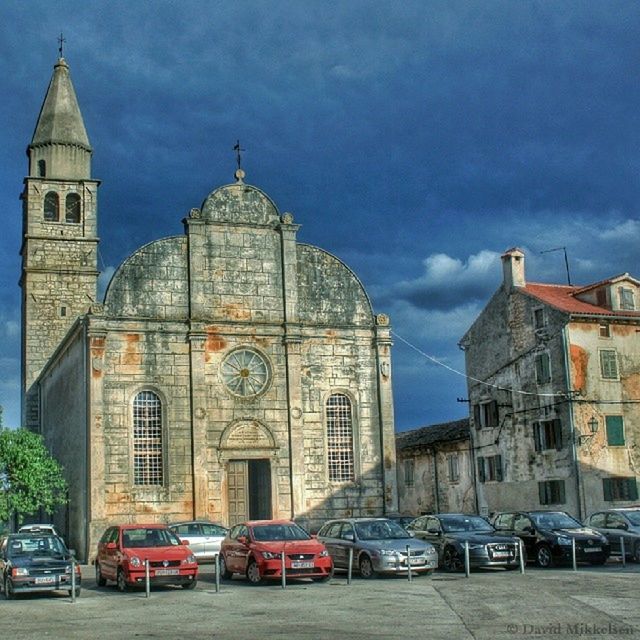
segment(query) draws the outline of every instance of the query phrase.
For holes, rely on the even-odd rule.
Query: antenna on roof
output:
[[[542,254],[559,251],[564,251],[564,257],[567,276],[567,282],[570,287],[571,283],[570,275],[568,259],[567,254],[566,247],[562,247],[552,248],[552,249],[541,251],[540,254]]]

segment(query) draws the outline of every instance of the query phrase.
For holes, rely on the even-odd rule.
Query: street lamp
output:
[[[599,427],[599,423],[598,419],[593,415],[587,424],[589,429],[589,433],[583,434],[579,434],[578,439],[580,445],[590,440],[594,437],[597,432]]]

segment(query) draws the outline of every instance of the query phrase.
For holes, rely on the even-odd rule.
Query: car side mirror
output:
[[[346,533],[343,535],[343,539],[347,540],[352,542],[355,541],[355,537],[354,534],[350,533]]]
[[[181,539],[181,544],[187,546],[190,544],[188,539]]]
[[[237,539],[237,541],[241,544],[247,544],[248,541],[246,536],[239,536]]]
[[[118,547],[117,546],[115,542],[108,542],[106,545],[106,549],[110,550],[114,550]]]
[[[408,533],[410,537],[414,538],[415,536],[415,532],[412,530],[407,530],[407,534]]]
[[[429,534],[438,536],[441,535],[441,531],[439,529],[435,529],[429,528],[431,529],[427,529],[427,533]]]

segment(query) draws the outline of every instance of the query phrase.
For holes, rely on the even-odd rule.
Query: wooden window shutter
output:
[[[553,427],[555,439],[555,448],[559,451],[563,448],[562,429],[562,425],[561,420],[557,418],[553,420]]]
[[[559,500],[560,504],[564,504],[566,501],[565,486],[565,482],[563,479],[562,481],[558,481],[559,491]]]
[[[498,455],[494,457],[495,461],[495,468],[496,480],[501,481],[503,480],[503,473],[502,456]]]
[[[478,466],[478,471],[479,481],[483,483],[485,482],[485,466],[484,464],[485,460],[482,456],[477,458]]]
[[[637,482],[635,478],[632,477],[628,479],[629,491],[629,500],[638,500],[638,489]]]
[[[480,429],[481,427],[480,410],[480,405],[476,404],[473,408],[474,417],[474,421],[476,429]]]
[[[496,400],[494,400],[489,403],[489,426],[499,426],[499,419],[498,404]]]
[[[541,429],[541,425],[539,422],[535,422],[533,426],[534,447],[536,452],[540,452],[542,450]]]
[[[544,482],[540,482],[538,483],[539,495],[539,501],[541,505],[545,505],[549,503],[548,502],[546,498],[546,483]]]
[[[621,446],[625,444],[623,418],[622,416],[605,416],[605,420],[607,436],[607,444],[611,446]]]
[[[603,485],[604,501],[612,501],[612,483],[611,478],[603,478],[602,483],[603,481]]]

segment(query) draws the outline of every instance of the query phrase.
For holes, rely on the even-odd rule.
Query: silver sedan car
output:
[[[414,573],[431,573],[437,566],[437,554],[433,545],[414,538],[402,527],[392,520],[385,518],[346,518],[325,523],[318,533],[318,537],[326,546],[334,562],[334,567],[345,569],[349,564],[349,549],[353,550],[352,556],[353,568],[357,570],[363,578],[370,578],[378,574],[407,574],[409,565]]]
[[[190,548],[198,562],[209,561],[213,561],[216,554],[219,554],[221,543],[228,533],[228,529],[218,524],[207,521],[188,521],[168,525],[170,530],[177,535],[183,541],[187,541]]]

